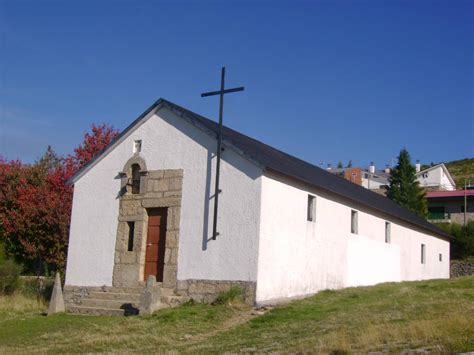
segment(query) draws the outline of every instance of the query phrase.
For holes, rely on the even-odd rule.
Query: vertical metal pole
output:
[[[464,227],[466,226],[467,220],[467,181],[465,177],[464,192]]]
[[[217,235],[218,235],[217,228],[218,204],[218,200],[220,191],[219,187],[220,169],[220,165],[222,145],[222,126],[223,116],[224,94],[224,87],[225,71],[225,67],[222,67],[221,74],[221,85],[219,115],[218,140],[217,150],[216,171],[215,191],[214,198],[214,207],[213,232],[212,239],[215,240]]]

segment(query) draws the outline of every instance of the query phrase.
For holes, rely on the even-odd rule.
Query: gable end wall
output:
[[[121,186],[120,173],[133,153],[133,142],[139,139],[143,141],[140,155],[146,161],[148,171],[175,169],[182,169],[183,173],[177,280],[218,280],[256,282],[261,181],[262,170],[230,149],[223,151],[221,166],[221,193],[219,201],[218,238],[211,241],[212,227],[216,140],[166,108],[161,108],[129,134],[116,146],[78,179],[75,184],[66,276],[66,285],[77,286],[112,286],[114,259],[119,217],[119,193]]]

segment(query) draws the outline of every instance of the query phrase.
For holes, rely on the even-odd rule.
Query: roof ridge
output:
[[[451,236],[414,213],[389,199],[341,177],[331,173],[313,164],[246,135],[223,125],[225,140],[236,149],[238,153],[247,158],[253,159],[255,164],[259,163],[267,169],[275,171],[315,187],[349,200],[373,210],[378,211],[447,238],[451,238]],[[209,131],[213,132],[217,135],[218,123],[163,98],[156,101],[126,128],[98,155],[90,161],[73,176],[69,179],[68,183],[74,183],[89,169],[125,138],[132,129],[145,119],[149,118],[159,110],[161,106],[177,110],[195,122],[199,122]]]

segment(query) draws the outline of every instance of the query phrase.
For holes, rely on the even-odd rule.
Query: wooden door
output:
[[[165,253],[167,208],[156,208],[147,210],[149,219],[148,220],[148,225],[147,240],[145,262],[144,280],[146,281],[150,275],[156,276],[157,282],[163,282],[164,261]]]

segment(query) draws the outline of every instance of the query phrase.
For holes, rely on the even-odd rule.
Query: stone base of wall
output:
[[[70,305],[78,305],[82,304],[82,300],[88,298],[91,292],[95,290],[100,290],[100,287],[90,287],[68,286],[64,286],[63,292],[66,309]]]
[[[189,298],[200,303],[212,303],[220,293],[229,291],[233,287],[238,287],[242,289],[244,302],[254,307],[256,296],[256,283],[244,281],[224,281],[188,279],[190,280],[178,280],[176,289],[163,289],[161,283],[156,284],[162,289],[162,294],[168,295],[168,298]],[[119,292],[125,295],[129,293],[142,293],[144,289],[144,283],[140,283],[141,285],[137,287],[118,287],[102,286],[98,287],[86,286],[73,286],[65,285],[63,291],[66,308],[70,307],[83,305],[83,302],[91,298],[91,293],[104,293],[111,292],[115,293]]]
[[[233,287],[239,287],[242,289],[243,293],[244,302],[252,306],[255,304],[256,296],[256,282],[240,281],[229,281],[203,280],[190,279],[186,280],[178,280],[177,285],[176,293],[181,296],[187,296],[197,302],[212,303],[220,293],[229,291]]]
[[[474,261],[452,260],[450,264],[450,277],[452,278],[464,276],[474,275]]]

